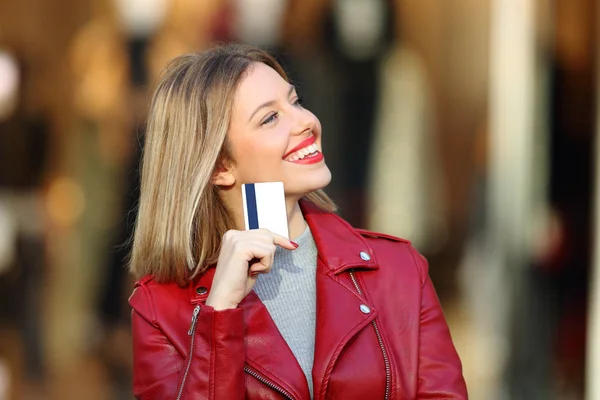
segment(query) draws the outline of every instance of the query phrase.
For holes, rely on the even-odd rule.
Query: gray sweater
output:
[[[254,290],[265,305],[280,332],[298,361],[306,377],[312,399],[313,395],[312,369],[314,357],[316,314],[316,272],[317,250],[309,227],[294,241],[300,246],[296,250],[290,251],[278,247],[275,254],[273,267],[270,273],[258,276]]]

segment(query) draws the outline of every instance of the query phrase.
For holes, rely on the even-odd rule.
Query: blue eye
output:
[[[302,107],[304,102],[304,98],[300,96],[299,96],[294,103],[295,107],[296,106]]]
[[[261,126],[270,124],[274,122],[278,116],[278,113],[276,112],[270,116],[261,123]]]

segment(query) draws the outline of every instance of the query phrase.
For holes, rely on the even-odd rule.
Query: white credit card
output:
[[[243,206],[244,210],[245,229],[267,229],[288,239],[289,235],[283,182],[264,182],[262,183],[251,183],[242,185]]]

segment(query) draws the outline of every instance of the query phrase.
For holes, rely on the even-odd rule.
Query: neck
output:
[[[298,200],[290,200],[286,199],[286,203],[288,223],[288,227],[291,241],[293,240],[302,234],[306,228],[306,223],[299,205]]]

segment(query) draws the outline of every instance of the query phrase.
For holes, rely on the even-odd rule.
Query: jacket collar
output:
[[[301,200],[300,205],[303,215],[309,226],[318,250],[319,257],[327,268],[334,274],[338,274],[352,268],[371,269],[378,269],[378,264],[374,253],[360,234],[345,221],[334,213],[322,210],[312,203],[306,200]]]

